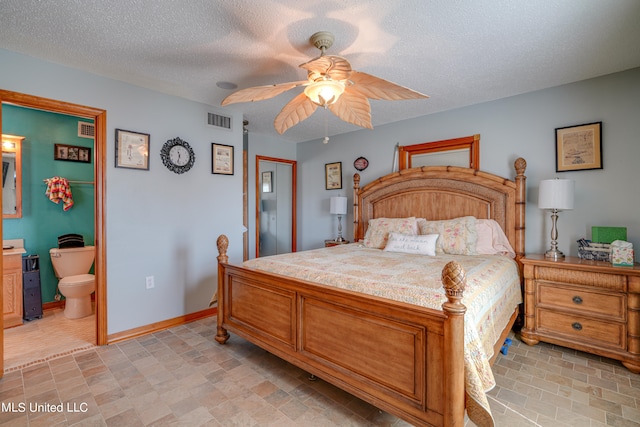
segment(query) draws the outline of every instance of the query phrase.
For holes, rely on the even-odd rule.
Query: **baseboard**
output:
[[[56,309],[64,309],[65,307],[65,300],[64,298],[59,301],[55,301],[45,302],[42,305],[43,312],[44,311]],[[95,294],[94,292],[91,296],[91,300],[95,303]]]
[[[55,301],[43,303],[42,306],[43,311],[51,310],[56,309],[63,309],[65,306],[65,300],[61,300],[59,301]]]
[[[107,344],[113,344],[119,342],[153,333],[208,317],[213,316],[217,313],[217,307],[213,307],[197,312],[158,322],[143,326],[109,335],[107,337]]]

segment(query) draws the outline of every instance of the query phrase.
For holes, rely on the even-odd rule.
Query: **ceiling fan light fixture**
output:
[[[314,103],[322,107],[326,107],[336,102],[345,90],[345,86],[342,82],[326,79],[322,79],[308,85],[304,91],[305,95]]]

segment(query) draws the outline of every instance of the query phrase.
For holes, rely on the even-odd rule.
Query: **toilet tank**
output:
[[[60,248],[54,248],[50,249],[50,255],[55,274],[57,278],[62,278],[77,275],[89,273],[95,258],[95,246],[86,246],[83,247],[58,249]]]

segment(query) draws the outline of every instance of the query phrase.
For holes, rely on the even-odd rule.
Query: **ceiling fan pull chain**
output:
[[[323,140],[323,144],[327,144],[329,142],[328,129],[328,110],[325,106],[324,110],[325,110],[324,116],[325,115],[324,119],[325,123],[325,136]]]

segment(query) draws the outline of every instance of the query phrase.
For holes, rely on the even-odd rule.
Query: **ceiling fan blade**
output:
[[[274,120],[274,127],[279,134],[283,134],[287,129],[295,125],[309,117],[315,112],[317,105],[310,100],[304,93],[300,93],[289,102],[285,106]]]
[[[397,100],[416,99],[429,98],[428,96],[413,90],[397,84],[374,76],[363,72],[353,71],[349,79],[354,83],[349,88],[350,91],[356,92],[370,99]]]
[[[298,86],[309,84],[309,80],[303,80],[305,81],[292,82],[246,88],[235,92],[225,98],[221,103],[222,106],[234,103],[259,101],[269,99]]]
[[[345,91],[335,103],[328,106],[329,110],[342,120],[364,128],[372,129],[370,109],[370,105],[367,97],[359,93],[351,91],[351,86],[345,90]]]
[[[329,55],[325,55],[313,59],[305,63],[300,65],[300,67],[309,70],[310,79],[314,81],[316,77],[327,76],[334,80],[342,80],[347,79],[351,75],[352,69],[350,64],[344,57]]]

